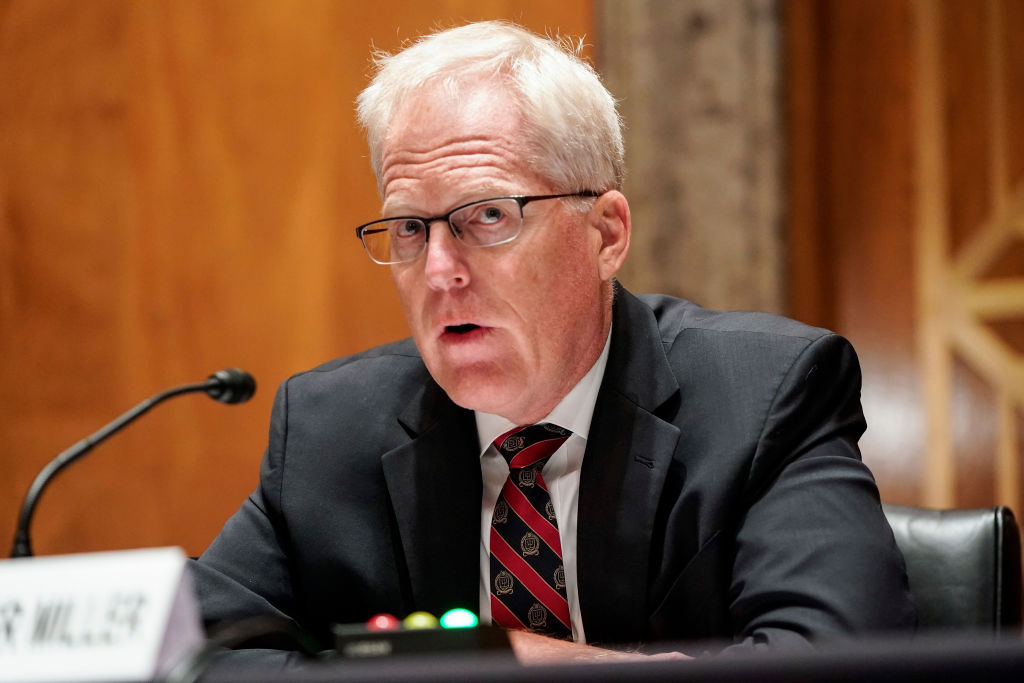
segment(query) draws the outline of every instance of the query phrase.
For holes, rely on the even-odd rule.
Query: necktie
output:
[[[492,622],[507,628],[525,629],[561,638],[571,638],[571,624],[566,594],[565,577],[556,516],[541,470],[548,459],[572,433],[553,424],[538,424],[512,430],[495,439],[494,445],[509,464],[510,472],[494,508],[490,537],[491,592],[490,597]]]

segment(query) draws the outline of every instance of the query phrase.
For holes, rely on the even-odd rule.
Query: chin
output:
[[[508,382],[497,382],[480,377],[478,373],[464,370],[451,373],[439,383],[454,403],[466,409],[507,416],[508,409],[519,397],[519,389],[508,386]]]
[[[461,390],[457,387],[445,390],[448,395],[457,405],[467,409],[502,415],[506,412],[509,402],[503,393],[485,390],[478,388]]]

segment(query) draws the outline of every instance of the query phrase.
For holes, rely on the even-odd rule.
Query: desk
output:
[[[1004,681],[1016,683],[1024,679],[1024,640],[995,640],[972,637],[931,637],[925,638],[850,643],[824,648],[812,653],[788,654],[770,653],[746,656],[701,658],[693,661],[650,661],[522,667],[506,655],[439,655],[317,663],[294,671],[247,670],[242,672],[219,666],[201,680],[216,683],[243,679],[254,682],[291,681],[314,683],[330,681],[385,683],[401,681],[417,683],[502,682],[514,683],[558,681],[596,683],[607,681],[677,681],[719,683],[741,681],[774,682],[935,681],[942,683],[979,683],[983,681]]]

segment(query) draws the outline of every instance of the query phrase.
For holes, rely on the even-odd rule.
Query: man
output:
[[[845,339],[770,315],[711,312],[671,297],[630,295],[614,279],[628,252],[631,228],[628,203],[621,192],[623,144],[613,100],[587,65],[561,46],[504,23],[487,22],[438,33],[379,61],[379,72],[358,100],[386,217],[358,230],[369,257],[390,267],[413,338],[335,361],[287,380],[278,391],[259,487],[194,566],[205,616],[213,622],[266,613],[286,617],[328,645],[331,624],[361,622],[376,614],[469,607],[507,627],[517,654],[608,655],[587,643],[653,651],[677,641],[725,639],[732,649],[802,648],[813,642],[913,625],[904,568],[856,443],[864,429],[857,358]],[[514,454],[531,450],[537,433],[551,448],[523,467]]]

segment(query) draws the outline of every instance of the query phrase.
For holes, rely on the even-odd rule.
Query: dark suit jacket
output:
[[[582,469],[578,518],[578,586],[587,641],[606,644],[724,638],[742,648],[804,646],[810,641],[913,625],[903,562],[882,512],[874,479],[860,460],[857,441],[865,426],[859,401],[860,375],[855,353],[844,338],[767,314],[713,312],[664,295],[635,297],[617,286],[610,356],[597,401]],[[287,380],[278,391],[259,485],[194,567],[205,618],[214,621],[265,613],[285,615],[322,638],[332,623],[360,623],[376,613],[442,612],[456,606],[478,608],[481,478],[473,412],[455,406],[429,375],[412,341],[405,340],[332,362]]]

